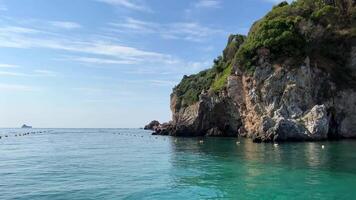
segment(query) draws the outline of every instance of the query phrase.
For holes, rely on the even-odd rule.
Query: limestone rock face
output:
[[[311,140],[321,140],[333,138],[347,138],[356,137],[356,112],[355,108],[356,102],[356,92],[354,88],[337,88],[327,72],[316,66],[311,66],[309,58],[305,58],[305,64],[297,68],[282,67],[266,63],[262,66],[258,66],[252,76],[241,74],[240,76],[237,70],[234,75],[229,77],[228,86],[228,95],[232,98],[239,109],[242,123],[242,129],[247,137],[251,137],[256,141],[261,141],[266,142],[270,141]]]
[[[173,113],[173,120],[162,133],[176,136],[235,136],[240,135],[252,138],[257,142],[323,140],[333,138],[347,138],[356,137],[356,92],[352,88],[340,90],[331,79],[329,74],[316,66],[311,66],[309,58],[305,58],[305,64],[295,68],[283,67],[264,62],[262,66],[257,66],[253,75],[247,75],[239,72],[238,68],[228,77],[226,90],[218,95],[204,92],[200,95],[199,102],[177,110],[172,109]],[[175,93],[171,98],[171,108],[176,108]]]
[[[310,133],[310,137],[321,139],[326,139],[329,129],[329,119],[327,115],[326,105],[315,105],[302,119],[303,123],[309,132]]]
[[[206,135],[211,136],[220,136],[224,137],[231,136],[237,136],[238,129],[241,125],[239,113],[237,107],[233,103],[232,99],[226,96],[221,96],[209,95],[205,93],[202,93],[199,98],[201,99],[196,103],[187,107],[183,108],[176,112],[173,112],[173,121],[169,123],[174,127],[170,134],[176,136],[202,136]],[[172,106],[170,107],[175,108],[174,101],[176,97],[172,95],[171,100]]]

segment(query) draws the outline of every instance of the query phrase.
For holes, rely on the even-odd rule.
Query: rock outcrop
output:
[[[170,134],[174,136],[202,136],[206,135],[211,136],[236,136],[237,131],[241,124],[238,108],[234,104],[231,98],[222,93],[221,96],[209,95],[203,91],[199,97],[199,101],[194,104],[178,110],[175,110],[176,106],[176,95],[173,93],[171,97],[171,107],[173,111],[173,121],[169,124],[172,124]]]
[[[255,24],[247,38],[237,35],[230,36],[228,44],[222,56],[216,60],[213,68],[197,75],[187,76],[181,82],[173,91],[171,98],[172,121],[159,128],[158,134],[177,136],[243,136],[251,138],[256,142],[287,141],[310,141],[343,138],[356,138],[356,54],[355,23],[356,9],[353,1],[341,0],[336,0],[332,5],[325,1],[320,8],[312,1],[300,0],[290,5],[284,3],[277,6],[266,17]],[[276,38],[263,31],[273,29],[273,23],[281,23],[281,16],[287,19],[288,30],[281,30],[282,36],[292,29],[291,37],[269,46],[269,42]],[[295,16],[294,21],[288,21],[291,15],[299,12],[298,8],[308,3],[311,17]],[[265,41],[250,50],[251,46],[257,44],[262,37],[266,37]],[[300,38],[294,45],[296,37]],[[275,29],[273,33],[280,31]]]
[[[160,126],[160,122],[156,120],[154,120],[152,121],[144,127],[144,130],[154,130]]]

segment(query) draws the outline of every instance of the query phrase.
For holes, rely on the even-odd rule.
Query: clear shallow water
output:
[[[206,138],[201,145],[196,138],[174,138],[159,136],[151,136],[147,131],[132,129],[35,129],[31,130],[11,129],[0,129],[0,136],[10,135],[6,138],[0,139],[0,199],[46,200],[67,199],[83,200],[96,199],[257,199],[356,199],[356,141],[346,141],[315,143],[300,143],[280,144],[277,148],[270,144],[254,144],[248,140],[242,140],[238,146],[235,139]],[[46,132],[17,137],[14,135],[26,131],[36,132],[41,130]],[[321,145],[325,145],[325,149],[321,149]]]

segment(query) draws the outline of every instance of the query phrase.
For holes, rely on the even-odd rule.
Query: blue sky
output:
[[[169,108],[169,96],[174,86],[179,82],[184,74],[191,74],[211,66],[213,59],[221,54],[230,33],[238,33],[247,34],[249,28],[254,21],[262,17],[277,1],[269,0],[110,0],[0,0],[0,127],[18,127],[25,123],[38,127],[141,127],[152,119],[167,121],[172,117]]]

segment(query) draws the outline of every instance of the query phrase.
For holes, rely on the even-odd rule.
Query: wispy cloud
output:
[[[206,26],[204,26],[196,22],[177,22],[165,24],[160,24],[158,23],[145,21],[131,18],[128,18],[121,22],[111,23],[110,24],[116,31],[121,32],[141,34],[156,34],[160,35],[163,39],[175,39],[191,41],[195,42],[199,42],[203,41],[212,36],[219,34],[226,34],[226,32],[222,30],[215,27],[213,28]]]
[[[53,77],[57,75],[57,73],[53,71],[46,70],[42,70],[38,69],[39,70],[34,70],[30,72],[26,73],[21,72],[9,71],[0,71],[0,76],[9,76],[26,77]]]
[[[159,66],[161,67],[150,67],[152,66],[145,68],[146,67],[135,68],[125,72],[123,73],[127,74],[141,75],[152,76],[165,76],[169,75],[169,76],[182,74],[182,72],[185,74],[191,74],[196,73],[204,69],[206,69],[212,66],[212,61],[208,59],[207,60],[197,61],[191,61],[177,60],[177,62],[165,67]],[[182,78],[179,75],[178,79]]]
[[[146,5],[145,5],[143,1],[131,0],[97,0],[95,1],[106,3],[111,5],[123,7],[134,10],[141,11],[152,12],[152,9]]]
[[[7,6],[3,5],[0,5],[0,11],[8,11],[8,10]]]
[[[64,59],[83,63],[94,64],[109,64],[107,65],[114,64],[124,64],[129,65],[137,63],[133,60],[122,60],[108,59],[104,58],[90,57],[80,57],[68,56]]]
[[[163,86],[172,87],[177,84],[176,83],[175,81],[161,80],[150,80],[148,81],[152,84],[150,85],[159,86]]]
[[[153,68],[148,69],[142,68],[137,68],[127,71],[123,72],[126,74],[143,75],[166,75],[175,74],[178,72],[174,71],[174,68],[153,69]]]
[[[189,7],[184,10],[184,13],[188,19],[194,19],[196,18],[195,14],[197,13],[204,12],[209,10],[221,8],[223,7],[223,2],[225,1],[219,0],[195,0],[197,1],[192,1],[189,5]]]
[[[17,92],[29,92],[36,91],[37,89],[31,86],[15,84],[8,84],[0,83],[0,91],[4,91]]]
[[[4,27],[0,27],[0,34],[10,34],[8,33],[17,34],[31,34],[38,33],[41,31],[32,28],[17,26],[2,26]]]
[[[226,33],[222,30],[208,27],[200,25],[199,23],[191,22],[186,23],[182,22],[184,23],[174,23],[168,26],[170,27],[167,31],[162,33],[162,34],[164,38],[175,39],[183,39],[185,40],[199,42],[213,35],[220,34],[224,34]]]
[[[221,6],[221,2],[218,0],[199,0],[196,4],[195,2],[195,7],[198,8],[220,8]]]
[[[39,70],[34,70],[34,71],[33,75],[36,76],[52,77],[57,76],[57,73],[53,71],[48,70],[44,70],[38,69]]]
[[[139,33],[157,33],[161,27],[159,24],[151,22],[144,21],[136,19],[130,18],[131,17],[127,18],[122,22],[116,23],[109,23],[111,26],[122,29],[132,31]]]
[[[81,25],[75,22],[65,21],[53,21],[49,22],[51,25],[59,28],[66,29],[76,29],[81,27]]]
[[[36,29],[18,26],[13,26],[9,27],[4,27],[0,28],[0,47],[7,48],[21,48],[25,49],[34,48],[43,48],[85,54],[95,55],[95,57],[80,57],[76,60],[82,62],[100,63],[135,64],[145,62],[150,62],[154,63],[161,62],[165,63],[172,62],[173,56],[151,51],[147,51],[128,46],[123,45],[110,41],[99,40],[93,39],[81,40],[77,38],[67,38],[64,36],[52,34]],[[106,60],[98,58],[97,56],[107,56]]]
[[[19,66],[18,65],[8,64],[0,64],[0,68],[18,68]]]
[[[17,24],[12,21],[11,26],[0,24],[0,48],[40,49],[50,50],[59,52],[61,55],[53,59],[62,61],[75,62],[92,67],[117,67],[119,66],[123,68],[123,73],[142,75],[146,74],[165,75],[173,76],[177,74],[190,74],[211,66],[210,60],[206,61],[193,62],[187,61],[171,55],[153,51],[141,49],[122,44],[120,41],[103,38],[98,39],[96,36],[86,35],[79,37],[75,35],[70,35],[59,32],[55,32],[49,27],[50,31],[41,26],[31,26],[28,24]],[[184,40],[196,42],[201,42],[213,37],[214,35],[225,34],[223,30],[207,27],[195,22],[185,22],[162,24],[130,18],[126,18],[124,21],[117,23],[111,23],[110,26],[128,33],[149,33],[158,35],[163,39]],[[1,71],[0,76],[47,77],[56,76],[58,73],[42,69],[37,69],[33,71]],[[14,66],[7,64],[0,65],[5,69]],[[128,68],[124,65],[131,65],[136,67]]]
[[[30,76],[28,74],[16,72],[4,71],[0,71],[0,76]]]

